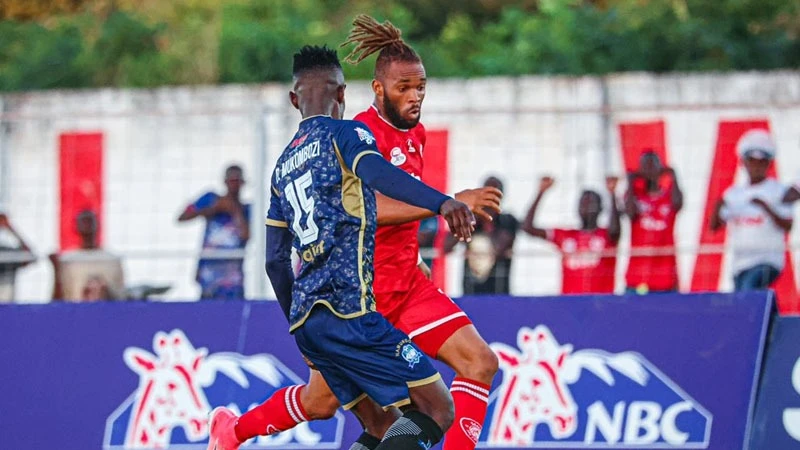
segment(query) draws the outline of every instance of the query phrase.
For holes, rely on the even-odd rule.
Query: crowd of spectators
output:
[[[643,151],[637,169],[627,174],[627,187],[619,202],[617,177],[607,177],[603,193],[588,189],[581,192],[577,207],[580,227],[543,228],[537,225],[537,213],[546,194],[557,180],[545,175],[522,222],[509,213],[491,214],[491,220],[478,216],[472,242],[462,244],[440,228],[437,218],[423,220],[419,230],[420,268],[428,277],[440,254],[448,254],[463,245],[463,295],[513,294],[510,279],[516,237],[519,231],[552,244],[561,257],[562,294],[607,294],[615,292],[618,255],[623,219],[630,223],[630,254],[624,279],[625,293],[638,294],[676,292],[679,286],[675,241],[675,223],[685,201],[674,169],[663,164],[657,152]],[[709,219],[711,229],[720,233],[726,227],[732,252],[733,282],[737,291],[769,288],[784,269],[787,234],[793,226],[792,204],[800,199],[800,184],[785,184],[769,176],[769,169],[776,155],[774,141],[766,130],[751,130],[740,139],[736,149],[747,176],[740,184],[730,187],[717,202]],[[187,206],[178,217],[178,223],[202,218],[205,228],[195,278],[199,286],[201,299],[244,299],[244,249],[250,237],[251,207],[239,197],[244,180],[242,167],[233,165],[225,168],[225,193],[206,192]],[[144,295],[126,284],[122,258],[98,246],[99,219],[94,211],[84,210],[75,217],[75,231],[80,238],[80,247],[50,255],[54,275],[52,301],[80,302],[136,298]],[[0,208],[0,304],[14,301],[16,272],[37,259],[4,210]],[[492,175],[483,184],[503,190],[503,181]],[[147,290],[144,294],[164,292],[166,287]],[[609,220],[601,220],[605,212]]]

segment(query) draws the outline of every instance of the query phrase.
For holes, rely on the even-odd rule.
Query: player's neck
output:
[[[399,127],[393,123],[387,117],[384,111],[383,112],[376,100],[370,107],[374,109],[380,119],[388,125],[397,130],[406,132],[410,130]]]
[[[597,219],[595,218],[593,219],[583,219],[582,230],[585,231],[593,231],[597,229],[598,227]]]
[[[86,250],[93,250],[98,248],[96,240],[94,237],[84,237],[82,240],[81,249]]]
[[[334,105],[328,102],[323,103],[309,102],[311,104],[305,104],[300,108],[302,120],[304,121],[315,117],[324,116],[332,116],[334,108]]]
[[[754,177],[751,176],[750,179],[750,185],[757,185],[765,181],[768,178],[765,176],[759,176],[761,175]]]

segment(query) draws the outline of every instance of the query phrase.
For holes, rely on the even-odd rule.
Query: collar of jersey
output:
[[[319,115],[315,115],[304,118],[301,121],[301,123],[308,120],[316,118],[324,117],[331,118],[331,116],[330,115],[318,114]]]
[[[380,119],[391,127],[399,131],[403,132],[407,132],[410,130],[406,129],[402,129],[397,127],[383,117],[377,109],[373,103],[371,106],[370,104],[370,108],[374,109],[377,115]]]

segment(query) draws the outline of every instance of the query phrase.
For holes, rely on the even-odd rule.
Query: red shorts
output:
[[[398,329],[407,334],[428,356],[436,358],[441,347],[457,330],[472,323],[463,310],[429,280],[418,270],[414,270],[408,291],[402,291],[375,293],[377,309],[386,319]]]

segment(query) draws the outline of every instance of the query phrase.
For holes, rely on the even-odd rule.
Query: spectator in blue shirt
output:
[[[250,205],[241,203],[240,190],[244,183],[242,167],[233,164],[225,170],[225,184],[228,192],[221,196],[214,192],[207,192],[187,207],[178,218],[179,223],[200,217],[206,218],[206,225],[203,240],[203,252],[208,254],[199,259],[196,279],[201,288],[201,299],[239,299],[244,298],[243,254],[225,255],[225,252],[243,251],[249,238]]]

